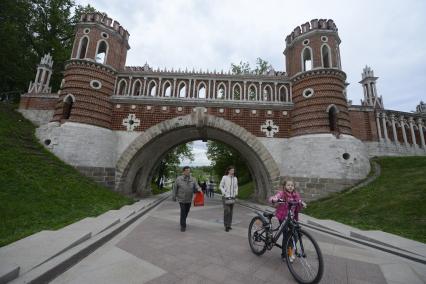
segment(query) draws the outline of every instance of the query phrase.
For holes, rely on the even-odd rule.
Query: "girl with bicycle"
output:
[[[302,207],[306,207],[306,203],[302,201],[299,192],[295,191],[294,182],[290,180],[283,182],[280,187],[279,191],[273,196],[269,197],[269,202],[273,204],[279,202],[276,207],[275,215],[281,224],[287,216],[289,208],[288,202],[297,202],[298,204],[297,206],[293,207],[295,220],[298,221],[298,214]],[[285,251],[286,232],[283,232],[282,248],[282,252],[281,256],[284,261],[286,257],[286,253],[288,253],[290,257],[290,261],[294,261],[294,256],[290,248],[288,252]]]

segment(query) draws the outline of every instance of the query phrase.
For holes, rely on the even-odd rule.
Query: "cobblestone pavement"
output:
[[[188,219],[188,226],[186,232],[180,232],[179,221],[179,205],[169,199],[140,219],[107,244],[93,253],[53,281],[55,283],[295,283],[285,263],[280,260],[280,249],[275,248],[261,256],[254,255],[249,248],[247,237],[247,229],[254,212],[237,205],[234,209],[233,228],[230,232],[224,232],[223,221],[223,208],[219,200],[207,200],[205,207],[191,207]],[[403,283],[403,278],[397,282],[399,273],[416,273],[425,279],[424,265],[416,265],[404,259],[311,230],[312,234],[319,243],[325,259],[325,271],[321,283]]]

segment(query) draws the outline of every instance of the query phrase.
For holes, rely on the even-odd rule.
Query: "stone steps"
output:
[[[152,205],[153,203],[166,196],[171,193],[167,193],[157,196],[144,199],[131,205],[127,205],[118,210],[111,210],[103,214],[96,217],[88,217],[76,222],[56,231],[42,231],[8,245],[0,248],[0,284],[8,282],[16,278],[26,274],[47,262],[94,237],[129,220],[139,212]]]

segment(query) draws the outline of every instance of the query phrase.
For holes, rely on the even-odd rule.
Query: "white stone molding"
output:
[[[412,138],[412,142],[413,146],[414,147],[416,148],[417,146],[415,134],[414,129],[414,121],[413,117],[410,117],[408,120],[410,128]]]
[[[403,137],[405,147],[406,146],[408,146],[408,142],[406,132],[406,128],[405,130],[406,123],[404,117],[405,116],[401,116],[400,115],[399,120],[401,126]]]
[[[423,132],[424,124],[421,118],[418,118],[417,122],[419,134],[421,142],[421,148],[422,146],[423,150],[426,150],[425,147],[426,149],[424,134]]]
[[[392,114],[390,116],[392,127],[394,142],[394,143],[398,145],[399,143],[397,136],[397,134],[395,122],[395,116],[396,115]]]
[[[76,100],[74,95],[70,93],[68,94],[65,96],[64,95],[63,102],[66,102],[69,97],[71,98],[73,103],[75,103]]]
[[[122,124],[124,126],[127,128],[127,131],[132,132],[136,127],[140,126],[140,119],[136,118],[136,115],[134,114],[129,114],[128,117],[123,119]]]
[[[386,114],[384,113],[382,113],[382,122],[383,130],[384,138],[385,142],[389,142],[388,133],[387,134],[386,119]]]
[[[381,130],[380,122],[380,118],[381,114],[380,113],[376,113],[376,122],[379,139],[379,141],[382,141],[383,140]]]
[[[275,134],[279,132],[279,126],[275,125],[273,121],[274,120],[266,120],[264,124],[260,126],[261,130],[261,132],[264,132],[267,138],[273,138]]]

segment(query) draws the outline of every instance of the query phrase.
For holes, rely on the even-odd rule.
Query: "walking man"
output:
[[[197,191],[201,191],[195,179],[190,176],[190,167],[186,165],[183,169],[183,174],[177,177],[173,187],[172,196],[172,201],[178,201],[180,205],[180,223],[182,233],[186,230],[186,221],[188,214],[190,210],[191,204],[193,198],[193,194]]]

